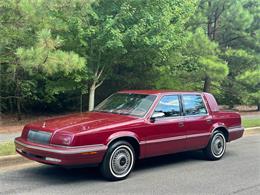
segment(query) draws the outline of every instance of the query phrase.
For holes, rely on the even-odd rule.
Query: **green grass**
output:
[[[15,149],[15,145],[14,145],[13,141],[8,142],[0,143],[0,156],[2,156],[11,155],[16,153]]]
[[[252,127],[260,126],[260,119],[258,118],[245,118],[247,119],[242,119],[242,124],[245,128]]]

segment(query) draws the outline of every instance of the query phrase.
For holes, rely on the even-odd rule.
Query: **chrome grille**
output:
[[[50,139],[51,135],[51,133],[42,131],[34,130],[29,130],[27,138],[27,140],[32,142],[44,144],[49,144]]]

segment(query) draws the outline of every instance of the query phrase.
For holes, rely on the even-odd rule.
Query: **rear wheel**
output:
[[[207,146],[203,151],[206,156],[209,160],[217,160],[221,159],[225,152],[226,148],[226,140],[224,135],[220,130],[219,132],[218,130],[214,132]]]
[[[128,142],[124,141],[120,141],[113,143],[108,149],[108,150],[100,167],[101,172],[104,177],[110,180],[120,180],[124,179],[129,175],[133,168],[135,161],[135,152],[132,146]]]

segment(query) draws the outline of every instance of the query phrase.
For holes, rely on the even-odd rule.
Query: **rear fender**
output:
[[[211,132],[210,130],[211,135],[212,135],[214,131],[218,128],[223,128],[227,130],[228,132],[228,129],[224,123],[219,123],[221,122],[217,123],[214,123],[211,128]]]

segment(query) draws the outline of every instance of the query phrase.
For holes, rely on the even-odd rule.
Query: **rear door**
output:
[[[210,134],[210,130],[212,125],[212,117],[209,113],[203,98],[200,94],[183,94],[182,97],[182,101],[184,116],[184,124],[185,128],[187,131],[187,149],[190,150],[196,149],[200,149],[206,146],[208,142]]]

